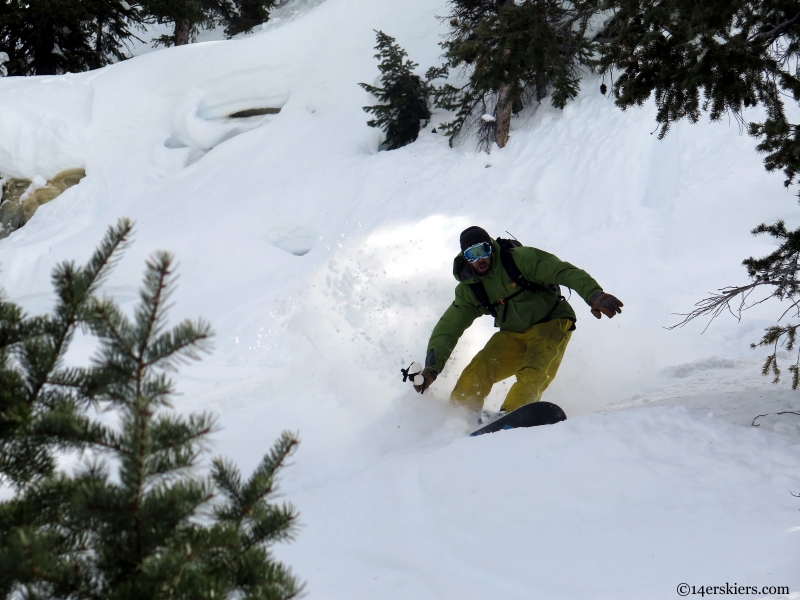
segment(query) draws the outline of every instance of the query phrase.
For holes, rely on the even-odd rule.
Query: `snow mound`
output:
[[[666,368],[664,371],[667,375],[673,377],[684,378],[697,371],[704,371],[716,369],[732,369],[737,367],[736,363],[731,359],[716,357],[707,358],[687,363]]]

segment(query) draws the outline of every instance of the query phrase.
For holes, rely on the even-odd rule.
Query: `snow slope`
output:
[[[287,17],[248,37],[157,51],[95,72],[56,77],[0,79],[0,175],[48,177],[65,168],[86,166],[87,178],[41,209],[27,225],[0,243],[1,287],[31,312],[46,311],[53,302],[48,275],[57,261],[86,259],[110,223],[126,215],[137,221],[136,239],[106,289],[131,307],[146,255],[163,247],[178,254],[181,275],[173,317],[204,316],[217,330],[215,354],[180,374],[179,410],[214,410],[223,424],[215,449],[251,469],[282,429],[298,430],[304,443],[284,478],[283,493],[299,507],[305,526],[294,544],[276,549],[308,583],[309,598],[673,598],[677,584],[787,586],[800,598],[800,502],[789,494],[800,492],[800,417],[763,417],[760,428],[743,428],[757,415],[797,407],[796,394],[759,377],[761,354],[748,348],[775,313],[768,305],[738,324],[732,319],[667,331],[705,292],[744,280],[741,259],[771,250],[770,242],[747,233],[761,221],[798,221],[798,207],[778,176],[765,174],[750,140],[729,124],[678,125],[662,143],[655,138],[653,106],[623,113],[597,91],[599,81],[588,75],[581,96],[562,112],[545,105],[514,119],[510,145],[489,155],[476,152],[473,140],[453,148],[431,128],[447,116],[438,114],[416,143],[392,152],[377,152],[380,139],[360,107],[375,101],[355,84],[375,81],[374,28],[394,36],[423,70],[437,63],[445,0],[298,0],[284,9]],[[472,223],[540,247],[584,268],[626,303],[621,318],[596,322],[578,297],[572,299],[580,320],[559,375],[546,397],[564,407],[571,420],[550,428],[465,439],[473,418],[450,407],[446,400],[459,372],[493,331],[488,318],[470,328],[432,390],[421,397],[399,382],[399,368],[423,357],[430,329],[452,298],[451,264],[460,231]],[[282,108],[277,115],[234,122],[224,115],[251,107]],[[487,401],[497,408],[508,385],[500,384]],[[83,361],[90,348],[78,341],[73,358]]]

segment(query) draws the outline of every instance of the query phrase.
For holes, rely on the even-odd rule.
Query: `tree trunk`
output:
[[[189,44],[191,29],[191,24],[189,19],[180,19],[175,22],[175,45],[177,46]]]
[[[32,64],[28,66],[26,75],[54,75],[59,73],[58,64],[60,56],[54,52],[56,45],[56,39],[52,24],[44,19],[36,19],[31,23],[32,29],[38,32],[38,36],[32,48]]]
[[[495,141],[499,148],[504,148],[508,141],[513,104],[509,97],[511,85],[502,85],[499,91],[497,104],[495,110]],[[496,0],[497,12],[504,6],[515,6],[515,0]],[[507,47],[504,51],[504,60],[506,60],[511,51]]]
[[[98,19],[97,25],[95,45],[95,64],[94,68],[100,68],[103,64],[103,33],[104,23],[102,19]]]
[[[495,141],[500,148],[504,148],[508,141],[513,104],[509,99],[510,86],[504,85],[499,91],[497,104],[495,110]]]
[[[537,76],[535,80],[536,98],[537,102],[541,103],[542,100],[546,97],[547,91],[547,85],[542,82],[541,78]]]

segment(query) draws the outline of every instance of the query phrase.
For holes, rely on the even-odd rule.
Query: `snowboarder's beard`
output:
[[[490,270],[491,264],[491,257],[486,258],[482,258],[471,264],[472,267],[475,273],[480,276],[485,275]]]

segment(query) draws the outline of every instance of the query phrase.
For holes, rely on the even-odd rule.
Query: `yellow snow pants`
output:
[[[523,332],[499,331],[492,336],[485,346],[462,372],[450,397],[451,402],[474,411],[482,410],[485,399],[494,384],[515,374],[516,378],[501,408],[509,412],[527,404],[538,401],[555,376],[560,365],[574,325],[572,321],[565,319],[556,319],[535,325]]]

